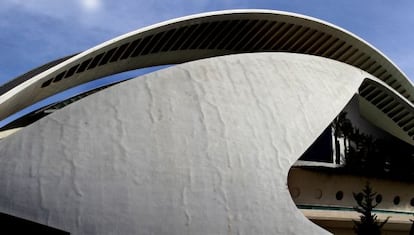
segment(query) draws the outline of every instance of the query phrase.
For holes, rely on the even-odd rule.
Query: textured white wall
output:
[[[258,53],[219,57],[183,64],[137,78],[92,95],[59,111],[0,141],[0,211],[46,224],[77,234],[323,234],[327,232],[308,221],[295,207],[287,189],[287,174],[290,167],[342,109],[356,91],[366,74],[350,66],[326,59],[304,55],[277,53]]]

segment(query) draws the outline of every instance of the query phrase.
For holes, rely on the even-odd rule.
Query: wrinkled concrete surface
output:
[[[356,91],[365,75],[362,71],[341,63],[313,56],[279,53],[258,53],[219,57],[183,64],[143,76],[109,88],[66,107],[1,141],[0,148],[0,211],[56,227],[77,234],[326,234],[327,232],[307,220],[294,205],[287,188],[287,174],[290,167],[342,109]]]

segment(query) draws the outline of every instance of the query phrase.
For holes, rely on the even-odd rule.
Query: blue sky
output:
[[[408,76],[414,79],[414,66],[411,62],[414,58],[414,13],[414,1],[406,0],[393,1],[385,0],[339,0],[335,1],[321,0],[233,0],[172,0],[168,1],[160,0],[122,0],[118,1],[106,0],[5,0],[0,2],[0,83],[7,81],[35,67],[52,60],[63,56],[84,50],[114,37],[151,24],[185,15],[216,10],[240,8],[250,8],[271,9],[295,12],[319,18],[340,26],[358,35],[379,49],[395,62]]]
[[[364,39],[376,47],[385,54],[407,74],[414,82],[414,30],[414,1],[410,0],[391,1],[387,0],[291,0],[147,0],[65,0],[2,0],[0,4],[0,85],[5,82],[38,66],[55,59],[87,49],[112,38],[139,28],[169,19],[192,14],[216,10],[253,8],[258,9],[270,9],[294,12],[318,18],[340,26]]]

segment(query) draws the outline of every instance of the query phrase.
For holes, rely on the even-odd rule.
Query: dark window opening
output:
[[[66,72],[65,70],[64,72],[62,72],[56,76],[53,80],[54,83],[59,81],[62,80],[62,79],[64,76]]]
[[[186,26],[184,27],[178,28],[175,32],[165,44],[161,51],[165,52],[166,51],[172,50],[172,48],[176,43],[180,36],[184,33],[187,28]]]
[[[398,205],[400,202],[400,197],[399,196],[395,196],[393,201],[394,205]]]
[[[306,151],[299,160],[321,162],[332,162],[333,151],[332,150],[332,131],[330,125],[317,139]]]
[[[118,49],[114,54],[110,61],[110,62],[114,62],[117,61],[122,54],[126,49],[127,48],[129,43],[124,43],[126,44],[121,45]]]
[[[332,172],[343,174],[347,174],[410,182],[414,182],[414,146],[405,142],[374,125],[362,116],[359,110],[359,99],[356,95],[345,107],[343,110],[304,153],[299,160],[308,162],[310,163],[299,163],[298,166],[311,169],[316,168]],[[413,123],[403,128],[409,135],[414,134]],[[402,107],[398,107],[391,112],[396,112]]]
[[[379,194],[375,197],[375,201],[378,203],[381,203],[382,201],[382,196],[383,195]]]
[[[49,86],[51,83],[53,79],[54,78],[50,79],[46,81],[43,83],[42,83],[41,87],[43,88]]]
[[[110,49],[109,52],[108,50],[102,59],[99,64],[99,66],[105,65],[109,60],[117,49],[118,48],[112,48],[114,49]]]
[[[338,191],[336,194],[336,199],[338,200],[342,200],[344,195],[342,191]]]
[[[102,54],[98,54],[97,57],[96,55],[90,64],[87,70],[89,70],[95,68],[101,59],[103,57],[104,53],[100,53]]]
[[[124,53],[121,58],[122,60],[128,58],[133,51],[136,47],[140,41],[142,39],[136,39],[138,40],[134,40],[128,47]]]
[[[146,47],[142,52],[141,55],[146,55],[150,53],[154,47],[155,45],[160,39],[164,32],[160,32],[160,33],[155,34],[150,41]]]
[[[80,73],[86,70],[87,67],[92,60],[92,58],[91,58],[87,60],[83,62],[82,62],[76,73]]]
[[[152,37],[152,35],[148,35],[150,36],[145,37],[141,42],[136,48],[134,52],[132,53],[131,57],[135,57],[141,54],[142,51],[146,46],[151,39]]]
[[[76,65],[70,68],[65,76],[65,78],[71,77],[75,72],[79,66],[79,64]]]

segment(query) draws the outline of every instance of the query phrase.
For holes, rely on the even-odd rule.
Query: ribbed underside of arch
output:
[[[211,57],[230,54],[260,52],[287,52],[314,55],[339,61],[361,69],[374,76],[388,85],[392,91],[401,95],[402,101],[408,103],[412,106],[414,89],[411,83],[403,73],[384,55],[373,47],[356,36],[331,24],[308,17],[290,13],[265,10],[234,10],[201,14],[175,19],[135,31],[113,39],[76,55],[58,60],[33,70],[0,87],[0,120],[54,94],[102,77],[130,70],[158,65],[181,63]],[[405,118],[410,118],[399,111],[396,115]],[[379,96],[374,98],[386,102],[385,98]]]

